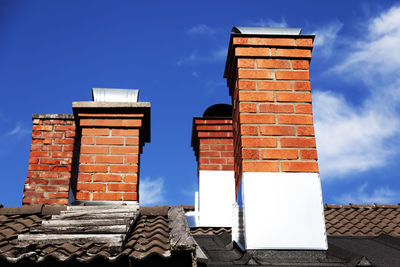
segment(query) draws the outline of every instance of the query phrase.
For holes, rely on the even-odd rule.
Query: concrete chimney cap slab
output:
[[[106,102],[86,101],[81,101],[79,102],[72,102],[72,105],[73,109],[88,108],[148,108],[148,110],[151,106],[150,102]]]
[[[266,35],[300,35],[301,31],[301,28],[280,28],[260,27],[233,27],[232,30],[232,34],[237,34]]]

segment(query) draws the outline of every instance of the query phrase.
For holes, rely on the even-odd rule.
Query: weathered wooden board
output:
[[[42,221],[42,226],[46,227],[47,226],[89,226],[91,225],[96,226],[117,225],[128,225],[130,224],[130,220],[126,219],[95,219],[91,220],[56,220]]]
[[[52,244],[75,243],[86,243],[90,242],[97,243],[110,243],[112,247],[117,247],[121,248],[126,235],[129,231],[129,229],[139,215],[140,211],[138,205],[126,206],[69,206],[66,211],[62,211],[59,215],[53,215],[49,221],[42,221],[42,226],[30,229],[30,234],[18,235],[18,246],[24,246],[34,244]]]
[[[96,214],[115,213],[135,212],[132,210],[132,211],[128,209],[111,209],[105,208],[107,209],[101,209],[75,210],[71,210],[61,211],[60,213],[61,215],[66,214],[71,214],[83,212],[87,212],[92,214]]]
[[[119,213],[108,213],[104,214],[96,213],[93,214],[89,212],[77,212],[75,213],[64,214],[58,215],[54,215],[50,218],[55,220],[68,219],[78,219],[76,220],[83,219],[117,219],[115,218],[124,219],[129,219],[133,218],[137,215],[131,212]]]
[[[97,243],[110,243],[110,246],[121,246],[122,242],[124,238],[124,235],[118,234],[72,234],[68,235],[50,234],[36,234],[34,235],[27,234],[23,235],[18,235],[18,246],[26,246],[32,244],[53,244],[76,243],[86,243],[90,242]]]
[[[101,234],[119,234],[117,233],[126,234],[129,229],[129,227],[125,225],[121,225],[103,226],[94,225],[92,226],[59,226],[51,227],[53,226],[39,227],[31,229],[30,233],[48,233],[71,234],[82,234],[86,233]]]
[[[69,206],[67,207],[67,211],[74,211],[89,210],[114,209],[124,209],[132,211],[136,211],[139,210],[139,206],[137,205],[117,205],[113,206],[111,205],[109,206]]]

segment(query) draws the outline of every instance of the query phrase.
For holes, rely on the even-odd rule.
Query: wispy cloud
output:
[[[183,58],[178,61],[177,64],[179,66],[187,64],[193,64],[191,65],[202,63],[211,63],[216,62],[221,60],[225,60],[227,53],[227,49],[225,48],[221,48],[213,50],[210,54],[206,55],[201,55],[196,51],[192,52],[189,56]]]
[[[335,21],[316,29],[314,32],[315,36],[316,34],[314,45],[314,47],[318,47],[320,48],[316,50],[324,56],[327,57],[331,55],[334,48],[339,31],[342,29],[343,25],[344,24],[339,21]]]
[[[397,152],[390,139],[399,133],[400,125],[400,119],[394,114],[381,108],[380,104],[369,103],[374,101],[366,101],[362,107],[356,107],[346,102],[343,96],[329,92],[320,92],[316,91],[313,96],[314,104],[316,133],[321,173],[323,178],[339,177],[355,171],[364,171],[385,165],[387,163],[390,156]]]
[[[400,196],[399,192],[394,191],[387,187],[376,188],[371,192],[367,192],[368,183],[363,183],[358,187],[356,191],[343,194],[339,196],[334,198],[337,203],[344,204],[353,203],[364,204],[368,204],[377,203],[381,204],[394,203],[398,200]]]
[[[276,21],[268,18],[266,19],[259,18],[256,20],[251,21],[247,21],[246,25],[250,25],[256,27],[265,27],[280,28],[284,27],[282,28],[288,27],[288,25],[285,19],[285,18],[282,17],[280,21]]]
[[[180,59],[180,60],[177,61],[177,65],[179,66],[183,65],[187,63],[192,63],[197,62],[201,59],[200,58],[197,52],[195,51],[194,53],[193,51],[190,55]]]
[[[160,177],[156,179],[152,179],[148,177],[143,178],[145,179],[141,179],[140,183],[139,192],[139,200],[141,205],[149,205],[162,204],[162,202],[165,202],[165,198],[164,179]]]
[[[21,137],[31,133],[31,131],[26,128],[25,128],[21,122],[17,122],[14,128],[6,132],[5,136]]]
[[[22,129],[20,124],[17,123],[17,124],[14,129],[13,129],[5,134],[9,136],[11,135],[15,135],[18,134],[21,130]]]
[[[211,27],[204,24],[199,24],[190,28],[187,32],[189,35],[194,36],[199,36],[199,35],[203,36],[207,35],[209,36],[213,36],[217,31],[217,30]]]
[[[2,123],[2,130],[0,126],[0,137],[2,138],[2,142],[0,142],[0,158],[9,157],[14,153],[16,148],[25,145],[29,140],[29,136],[31,133],[31,129],[29,128],[23,123],[19,121],[15,122],[12,117],[5,117],[7,116],[2,117],[0,112],[0,120]]]
[[[185,187],[186,188],[181,188],[180,192],[183,196],[188,197],[192,200],[193,198],[194,200],[195,192],[198,191],[198,186],[196,182],[194,180],[190,185]]]
[[[313,95],[317,137],[321,173],[323,178],[330,177],[339,177],[354,171],[364,171],[383,166],[391,162],[390,157],[399,152],[400,122],[400,115],[398,111],[400,104],[400,49],[400,7],[394,7],[369,21],[368,34],[363,34],[363,38],[350,47],[344,60],[334,67],[332,73],[341,77],[348,77],[357,82],[366,89],[365,97],[358,106],[353,105],[346,101],[343,96],[331,91],[317,92]]]
[[[210,80],[205,82],[205,92],[210,95],[214,93],[217,90],[222,90],[226,89],[226,82],[220,80],[216,81]]]
[[[382,86],[382,81],[385,85],[395,82],[399,85],[400,63],[400,6],[395,6],[377,17],[372,19],[368,25],[367,32],[365,39],[354,43],[354,47],[349,56],[342,62],[335,67],[334,71],[346,74],[351,78],[358,77],[368,85],[376,86],[378,84]]]

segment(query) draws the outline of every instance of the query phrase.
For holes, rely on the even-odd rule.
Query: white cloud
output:
[[[378,84],[389,82],[394,78],[399,86],[400,62],[400,6],[395,6],[386,12],[371,20],[368,25],[367,32],[365,39],[354,43],[354,49],[350,55],[340,64],[334,68],[335,71],[346,74],[351,77],[355,76],[361,78],[368,85],[376,86]]]
[[[382,167],[389,163],[392,156],[399,152],[400,122],[400,115],[398,111],[400,104],[400,48],[400,7],[393,7],[388,11],[371,20],[368,26],[368,32],[361,41],[355,42],[354,46],[350,47],[347,55],[344,60],[334,67],[332,73],[339,77],[348,77],[365,87],[364,98],[359,106],[355,106],[346,101],[343,96],[330,91],[320,92],[315,92],[313,96],[317,140],[320,166],[322,178],[331,177],[339,177],[355,171],[366,171],[373,168]]]
[[[221,49],[216,49],[211,52],[210,54],[206,55],[199,55],[197,51],[194,52],[188,56],[179,60],[177,63],[178,66],[189,64],[208,63],[212,63],[218,61],[227,59],[226,58],[227,52],[227,48],[219,48]]]
[[[335,45],[338,33],[342,29],[343,25],[344,24],[339,21],[334,21],[329,24],[315,30],[314,33],[316,35],[314,45],[314,47],[320,47],[316,51],[320,53],[324,56],[327,57],[331,55]]]
[[[280,28],[284,28],[288,27],[288,25],[285,19],[285,18],[282,17],[280,21],[275,21],[268,18],[269,19],[265,19],[259,18],[258,20],[254,21],[249,21],[245,24],[250,25],[256,27],[265,27]]]
[[[335,95],[331,92],[321,92],[315,91],[313,97],[317,143],[319,154],[319,162],[322,178],[339,177],[355,171],[363,171],[382,166],[388,162],[388,158],[396,152],[395,148],[391,144],[390,139],[399,133],[400,126],[400,122],[399,118],[380,107],[380,103],[370,105],[370,101],[365,102],[364,106],[358,108],[351,105],[340,95]]]
[[[5,135],[8,136],[21,137],[31,133],[31,131],[25,128],[22,124],[23,123],[17,122],[14,128],[6,133]]]
[[[383,13],[378,17],[374,18],[372,22],[368,27],[371,34],[385,35],[394,32],[398,32],[400,31],[399,27],[400,21],[399,14],[400,10],[400,6],[394,6],[385,13]]]
[[[0,114],[0,120],[4,129],[0,130],[0,137],[3,137],[3,142],[0,142],[0,158],[6,157],[10,157],[15,151],[16,147],[22,145],[26,144],[29,140],[27,137],[31,134],[31,130],[22,123],[18,121],[19,122],[14,122],[12,118],[4,116],[5,117],[1,116],[1,111]],[[9,123],[12,122],[13,124]]]
[[[18,123],[17,123],[14,129],[6,133],[8,134],[5,135],[14,135],[18,134],[21,130],[22,129],[20,124]]]
[[[369,204],[376,203],[381,204],[394,203],[398,200],[400,196],[399,192],[394,191],[386,187],[375,188],[371,193],[366,192],[366,189],[369,183],[364,183],[359,186],[355,192],[346,193],[334,198],[336,202],[343,204],[353,203],[364,204]]]
[[[164,179],[160,177],[156,179],[152,179],[148,177],[145,177],[147,178],[141,179],[139,189],[139,200],[141,205],[148,205],[163,204],[161,203],[165,201],[165,198]]]
[[[194,26],[187,31],[188,34],[193,36],[204,35],[202,36],[206,35],[211,36],[215,34],[216,32],[216,30],[204,24],[199,24]]]

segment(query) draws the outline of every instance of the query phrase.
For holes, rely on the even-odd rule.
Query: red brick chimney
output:
[[[203,117],[197,117],[193,118],[192,140],[192,146],[195,153],[198,164],[199,196],[200,226],[232,226],[232,206],[235,202],[234,168],[232,124],[232,105],[218,104],[210,107],[204,112]]]
[[[65,205],[75,199],[79,203],[102,201],[138,202],[140,155],[145,142],[150,142],[150,102],[137,102],[138,90],[112,89],[93,89],[93,97],[95,101],[73,103],[74,115],[61,115],[57,114],[33,115],[32,141],[28,172],[28,176],[25,182],[23,200],[23,204],[56,204]]]
[[[202,117],[197,117],[193,118],[192,146],[195,153],[198,164],[198,171],[203,170],[233,170],[233,146],[232,123],[231,115],[232,109],[231,105],[220,104],[211,106],[207,109]],[[226,110],[228,110],[230,114],[226,114]],[[218,115],[222,112],[224,116]]]
[[[31,148],[27,178],[25,182],[23,198],[23,204],[68,204],[68,195],[71,177],[76,172],[76,168],[72,168],[75,131],[75,124],[73,115],[65,114],[42,114],[32,116],[33,122]]]
[[[309,66],[314,36],[310,35],[300,35],[300,29],[282,29],[234,27],[232,32],[226,65],[225,76],[233,104],[233,126],[235,153],[235,168],[236,186],[242,185],[246,248],[267,248],[326,249],[326,239],[323,214],[322,199],[318,169],[312,110]],[[290,214],[294,209],[299,216],[295,218]],[[265,214],[270,214],[267,219]]]
[[[133,90],[111,89],[98,89],[97,94],[94,88],[94,101],[86,102],[73,102],[73,109],[76,122],[81,140],[79,170],[77,185],[73,192],[76,200],[80,202],[107,201],[138,201],[140,155],[145,142],[150,142],[150,102],[124,102]],[[100,98],[97,102],[96,97]]]

